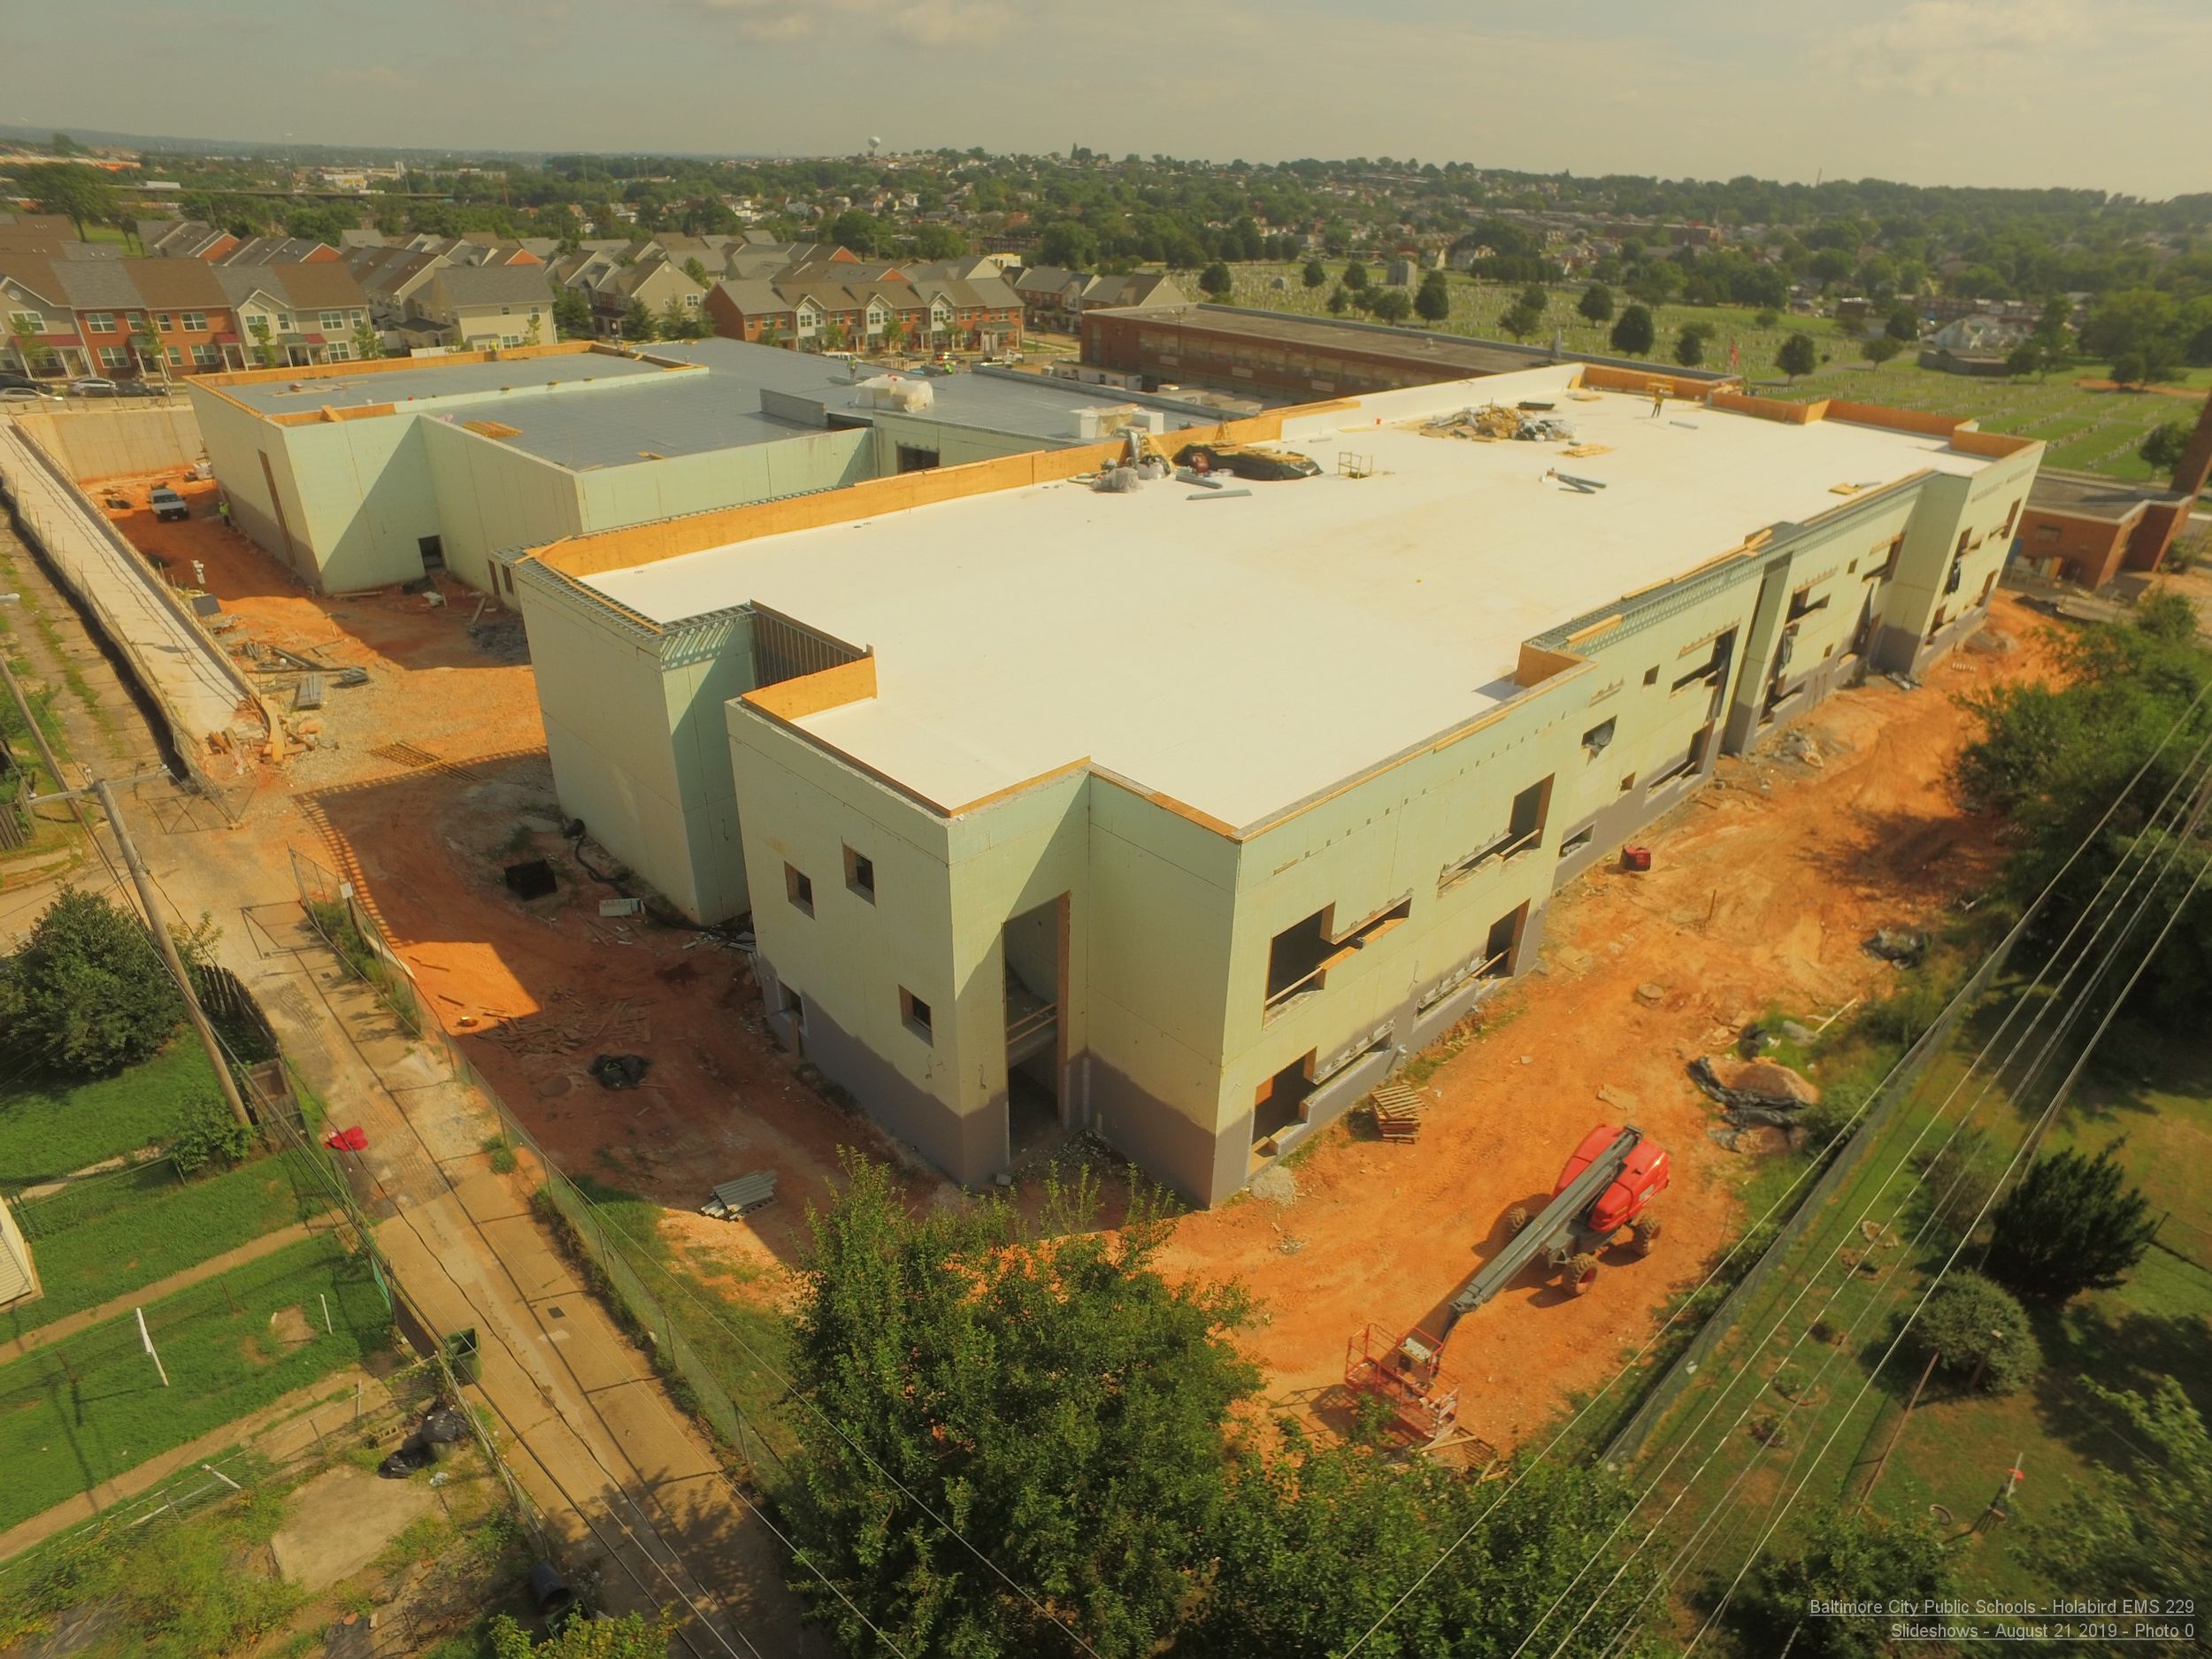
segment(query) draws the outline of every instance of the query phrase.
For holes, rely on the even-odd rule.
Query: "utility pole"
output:
[[[1942,1356],[1939,1350],[1932,1354],[1905,1406],[1898,1424],[1884,1449],[1859,1501],[1858,1509],[1863,1511],[1880,1480],[1892,1455],[1903,1436],[1911,1414],[1922,1392]]]
[[[100,780],[91,786],[104,811],[138,893],[156,948],[180,989],[189,1018],[200,1040],[228,1107],[239,1125],[250,1127],[252,1123],[212,1026],[198,1000],[167,927],[164,924],[157,896],[107,782]]]
[[[250,1127],[252,1123],[219,1045],[161,918],[155,893],[106,780],[90,785],[105,812],[135,885],[153,941],[175,982],[227,1103],[239,1125]],[[33,799],[26,804],[53,799],[65,799],[88,839],[96,834],[81,803],[85,789],[70,789],[58,761],[4,654],[0,654],[0,678],[22,716],[58,793]]]

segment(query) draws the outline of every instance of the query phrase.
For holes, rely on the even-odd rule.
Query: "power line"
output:
[[[1642,1358],[1681,1315],[1681,1309],[1645,1344],[1509,1482],[1496,1501],[1462,1532],[1339,1657],[1351,1659],[1475,1532],[1520,1488],[1529,1471],[1549,1457],[1581,1419]],[[1991,952],[1991,959],[2000,960],[2017,943],[2069,872],[2099,837],[2174,739],[2212,694],[2212,683],[2206,684],[2175,718],[2159,741]],[[1909,1048],[1841,1127],[1806,1172],[1798,1177],[1761,1218],[1761,1225],[1859,1124],[1912,1055]],[[1745,1232],[1697,1289],[1703,1290],[1756,1228]],[[1966,992],[1964,986],[1936,1017],[1933,1030],[1961,1007]],[[1694,1291],[1683,1308],[1694,1303]]]
[[[1886,1193],[1891,1179],[1909,1167],[1922,1141],[1970,1080],[1977,1069],[1982,1068],[2020,1010],[2027,1005],[2037,984],[2072,941],[2118,875],[2126,862],[2124,858],[2107,874],[2097,893],[2090,900],[2060,943],[2056,946],[2032,981],[2018,994],[1997,1031],[1983,1047],[1980,1052],[1946,1096],[1936,1115],[1925,1123],[1892,1175],[1869,1202],[1858,1219],[1862,1225]],[[2010,1050],[1988,1071],[1987,1080],[1958,1121],[1955,1124],[1937,1156],[1948,1149],[1993,1089],[2004,1068],[2013,1056],[2024,1049],[2036,1027],[2053,1005],[2056,995],[2072,978],[2075,972],[2089,960],[2106,928],[2125,905],[2132,894],[2137,880],[2149,862],[2147,858],[2129,879],[2129,882],[2100,922],[2080,956],[2069,967],[2056,986],[2053,987],[2053,999],[2045,1001],[2027,1027],[2015,1039]],[[1736,1370],[1696,1424],[1693,1425],[1685,1439],[1655,1477],[1644,1495],[1648,1496],[1651,1491],[1655,1491],[1674,1464],[1694,1440],[1696,1435],[1710,1419],[1721,1402],[1740,1378],[1752,1374],[1749,1367],[1762,1348],[1778,1333],[1794,1313],[1797,1307],[1839,1252],[1849,1235],[1849,1228],[1839,1230],[1835,1242],[1822,1263],[1807,1274],[1805,1284],[1790,1303],[1777,1317],[1767,1336],[1763,1338]],[[1666,1519],[1695,1486],[1698,1480],[1728,1442],[1727,1438],[1743,1421],[1755,1403],[1757,1396],[1755,1390],[1752,1397],[1739,1412],[1720,1440],[1717,1441],[1664,1511],[1632,1551],[1628,1561],[1623,1563],[1609,1583],[1607,1590],[1623,1575],[1637,1555],[1648,1545]],[[1732,1502],[1736,1490],[1777,1442],[1770,1437],[1752,1455],[1724,1492],[1720,1505],[1702,1520],[1689,1541],[1678,1551],[1663,1573],[1659,1582],[1663,1583],[1671,1578],[1683,1562]],[[1964,1178],[1966,1171],[1962,1167],[1954,1176],[1950,1186],[1946,1191],[1943,1201],[1931,1207],[1919,1229],[1916,1233],[1912,1242],[1916,1247],[1947,1206],[1949,1198]],[[1783,1413],[1784,1424],[1793,1415],[1801,1400],[1811,1397],[1816,1390],[1819,1382],[1833,1362],[1839,1348],[1830,1348],[1812,1382],[1798,1398],[1793,1399]],[[2116,939],[2097,970],[2097,976],[2093,976],[2092,987],[2111,960],[2111,953],[2118,951],[2135,926],[2136,918],[2131,918],[2127,926]],[[1596,1609],[1598,1602],[1594,1601],[1578,1618],[1574,1625],[1552,1651],[1555,1656]],[[2039,1069],[2042,1058],[2047,1057],[2052,1048],[2062,1036],[2066,1025],[2064,1022],[2046,1043],[2043,1052],[2027,1075],[2032,1076],[2034,1070]],[[2154,812],[2154,819],[2171,801],[2186,774],[2185,771],[2170,787]],[[1806,1340],[1811,1329],[1809,1325],[1801,1331],[1781,1360],[1785,1365]],[[1839,1281],[1824,1302],[1820,1310],[1823,1315],[1834,1304],[1847,1281]],[[1890,1267],[1883,1272],[1882,1284],[1886,1285],[1910,1252],[1907,1251],[1893,1258]],[[1538,1629],[1566,1598],[1566,1594],[1571,1592],[1572,1581],[1540,1621]],[[2212,737],[2208,737],[2207,741],[2192,757],[2189,765],[2194,766],[2208,748],[2212,748]],[[1870,1310],[1863,1310],[1860,1315],[1855,1317],[1846,1333],[1847,1343],[1852,1331],[1855,1331],[1860,1318]],[[1639,1608],[1658,1588],[1655,1584],[1638,1602]],[[1582,1571],[1586,1571],[1601,1558],[1602,1545],[1599,1555],[1594,1555]],[[1926,1179],[1924,1175],[1914,1183],[1916,1187],[1924,1189]],[[1902,1203],[1901,1199],[1897,1211],[1893,1211],[1893,1222],[1896,1214],[1901,1212]],[[2144,904],[2138,904],[2136,915],[2139,918]],[[2153,895],[2147,895],[2142,903],[2146,904],[2156,890],[2154,883]],[[1632,1625],[1634,1615],[1632,1611],[1628,1623]],[[1617,1533],[1620,1525],[1617,1522],[1613,1532]],[[1578,1571],[1575,1582],[1583,1575]],[[1601,1601],[1604,1592],[1600,1592]],[[1527,1645],[1525,1638],[1523,1648]]]
[[[2201,861],[2186,890],[2176,903],[2103,1017],[2068,1077],[2039,1117],[2034,1133],[2025,1139],[1939,1270],[1838,1421],[1802,1482],[1792,1491],[1755,1541],[1721,1599],[1690,1642],[1685,1655],[1692,1653],[1724,1612],[1743,1578],[1787,1513],[1809,1484],[1826,1452],[1894,1354],[1989,1212],[2014,1169],[2021,1164],[2042,1131],[2055,1116],[2090,1055],[2212,871],[2212,860]],[[2186,841],[2178,837],[2168,864],[2169,870]],[[2201,802],[2190,820],[2191,833],[2205,808]]]

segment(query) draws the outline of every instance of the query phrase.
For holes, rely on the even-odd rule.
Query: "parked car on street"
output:
[[[69,390],[72,395],[91,397],[112,397],[118,394],[117,382],[104,377],[86,377],[76,380],[70,384]]]
[[[0,387],[0,402],[13,403],[35,403],[43,401],[47,395],[31,388],[20,387]]]
[[[114,395],[120,396],[150,397],[159,395],[160,388],[141,380],[127,380],[116,382]]]
[[[181,495],[167,485],[154,487],[150,495],[150,504],[157,521],[184,520],[190,517],[189,504]]]

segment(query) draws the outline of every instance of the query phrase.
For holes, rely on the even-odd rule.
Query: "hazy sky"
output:
[[[879,134],[889,148],[979,145],[995,150],[1094,150],[1245,159],[1384,155],[1547,171],[1793,178],[1876,176],[1926,183],[2090,186],[2158,197],[2212,189],[2212,0],[0,0],[0,120],[280,142],[767,154],[854,151]]]

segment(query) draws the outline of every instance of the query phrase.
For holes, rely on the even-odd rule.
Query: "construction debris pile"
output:
[[[1773,1060],[1762,1058],[1742,1063],[1699,1056],[1688,1063],[1687,1073],[1699,1088],[1722,1107],[1722,1122],[1708,1127],[1711,1139],[1733,1151],[1797,1149],[1808,1135],[1800,1119],[1804,1108],[1819,1101],[1820,1090],[1797,1071]]]
[[[626,997],[582,1007],[568,1006],[580,1000],[573,991],[557,990],[548,995],[544,1010],[487,1027],[481,1034],[518,1056],[568,1056],[586,1048],[617,1049],[650,1042],[650,1031],[647,1013]]]
[[[1576,434],[1570,422],[1549,412],[1554,405],[1532,399],[1510,409],[1494,403],[1461,410],[1425,423],[1423,435],[1455,437],[1483,442],[1510,440],[1527,442],[1574,441]]]

